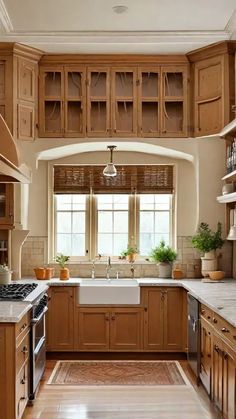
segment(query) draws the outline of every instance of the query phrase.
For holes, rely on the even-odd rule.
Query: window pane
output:
[[[121,211],[117,212],[114,212],[114,232],[116,233],[120,232],[123,233],[128,233],[128,212],[126,211],[122,212]]]
[[[71,236],[68,234],[57,234],[57,253],[62,253],[66,255],[71,255]]]
[[[71,195],[58,195],[56,196],[55,197],[57,210],[66,210],[70,211],[71,209],[72,203],[71,199]]]
[[[154,208],[154,195],[150,194],[143,194],[145,195],[140,195],[140,210],[153,210]]]
[[[72,234],[72,249],[71,256],[84,256],[85,254],[85,235],[83,234]]]
[[[103,209],[111,210],[112,209],[113,195],[97,195],[97,204],[98,210]]]
[[[164,233],[168,234],[169,232],[169,212],[156,212],[155,215],[155,233]]]
[[[167,195],[159,194],[161,195],[156,194],[155,197],[155,209],[158,210],[169,210],[170,208],[170,199],[171,195]]]
[[[86,206],[86,195],[72,195],[72,209],[75,210],[85,210]]]
[[[57,232],[60,233],[70,233],[71,231],[71,213],[67,212],[58,212],[57,215]]]
[[[98,253],[104,255],[111,255],[112,253],[112,234],[98,234]]]
[[[140,231],[141,233],[148,232],[153,232],[154,228],[154,213],[152,212],[140,212]]]
[[[161,240],[164,240],[166,245],[169,245],[170,244],[169,239],[169,234],[155,234],[155,239],[154,246],[155,246],[159,245]]]
[[[149,255],[149,254],[151,250],[154,246],[154,234],[148,233],[150,234],[145,233],[141,233],[140,236],[140,254],[143,255]]]
[[[76,213],[72,213],[73,224],[72,225],[73,233],[85,233],[85,213],[83,212],[74,212]]]
[[[99,211],[98,216],[98,232],[112,232],[113,228],[112,217],[112,212],[108,211]]]
[[[114,204],[113,206],[114,210],[128,210],[128,195],[113,195],[113,200]]]
[[[123,251],[127,248],[128,240],[128,234],[115,234],[114,237],[114,243],[113,254],[116,255],[120,255],[122,251]]]

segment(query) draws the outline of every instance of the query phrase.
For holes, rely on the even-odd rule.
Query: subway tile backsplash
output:
[[[34,275],[33,269],[36,267],[47,266],[47,248],[48,242],[47,237],[29,236],[25,242],[22,249],[22,277],[28,277]],[[174,266],[178,265],[183,272],[185,277],[190,278],[201,278],[201,264],[200,253],[191,246],[191,236],[181,236],[177,238],[177,250],[178,256],[177,260],[174,264]],[[230,242],[225,242],[223,248],[218,251],[218,269],[225,271],[227,277],[231,277],[232,261],[232,246]],[[134,277],[158,277],[158,266],[154,263],[136,261],[134,265],[135,268]],[[91,263],[85,262],[77,263],[67,265],[70,270],[70,277],[91,277]],[[116,273],[118,272],[120,277],[131,277],[130,263],[121,261],[117,263],[112,262],[111,277],[116,277]],[[96,262],[95,271],[96,277],[104,277],[106,274],[106,263],[102,262]],[[55,275],[59,276],[59,268],[58,264],[50,264],[50,266],[55,266]]]

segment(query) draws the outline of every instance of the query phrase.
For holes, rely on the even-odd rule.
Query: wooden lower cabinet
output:
[[[47,351],[74,351],[74,307],[75,291],[76,287],[66,286],[53,286],[49,288],[48,297],[49,295],[48,306],[48,310],[46,322],[47,332],[46,331],[47,341]]]
[[[143,290],[144,312],[144,349],[146,350],[181,351],[185,350],[186,344],[186,331],[187,327],[186,312],[186,298],[185,291],[178,287],[168,287],[163,288],[155,287],[145,287]]]
[[[76,346],[79,350],[102,351],[107,351],[109,348],[109,330],[110,314],[107,308],[80,308],[77,312],[76,342]]]
[[[98,351],[119,350],[141,350],[142,322],[142,313],[140,308],[107,308],[78,308],[77,317],[77,340],[76,347],[80,350]]]
[[[201,335],[200,338],[201,343],[200,350],[201,351],[200,356],[200,378],[209,396],[211,393],[211,384],[212,362],[212,329],[204,319],[201,319],[201,326],[200,331]]]
[[[236,387],[235,385],[236,381],[236,352],[226,344],[219,338],[214,336],[213,341],[213,349],[212,372],[212,400],[222,413],[224,418],[235,419],[236,410],[235,405],[236,401],[236,397],[235,393]]]
[[[3,419],[21,419],[28,401],[29,385],[29,319],[27,313],[19,323],[0,323],[0,417]]]

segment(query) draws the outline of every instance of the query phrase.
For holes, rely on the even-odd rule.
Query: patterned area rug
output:
[[[189,384],[187,379],[178,362],[174,361],[58,361],[47,384],[60,385],[85,386],[120,386],[127,385],[132,386],[145,385],[149,386],[166,385],[177,385],[179,386]]]

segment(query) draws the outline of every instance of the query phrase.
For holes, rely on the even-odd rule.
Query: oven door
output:
[[[36,391],[45,369],[46,357],[45,321],[45,315],[48,309],[45,307],[39,318],[32,319],[31,324],[31,345],[30,364],[30,368],[31,372],[30,377],[30,394],[29,396],[30,400],[34,400]]]

